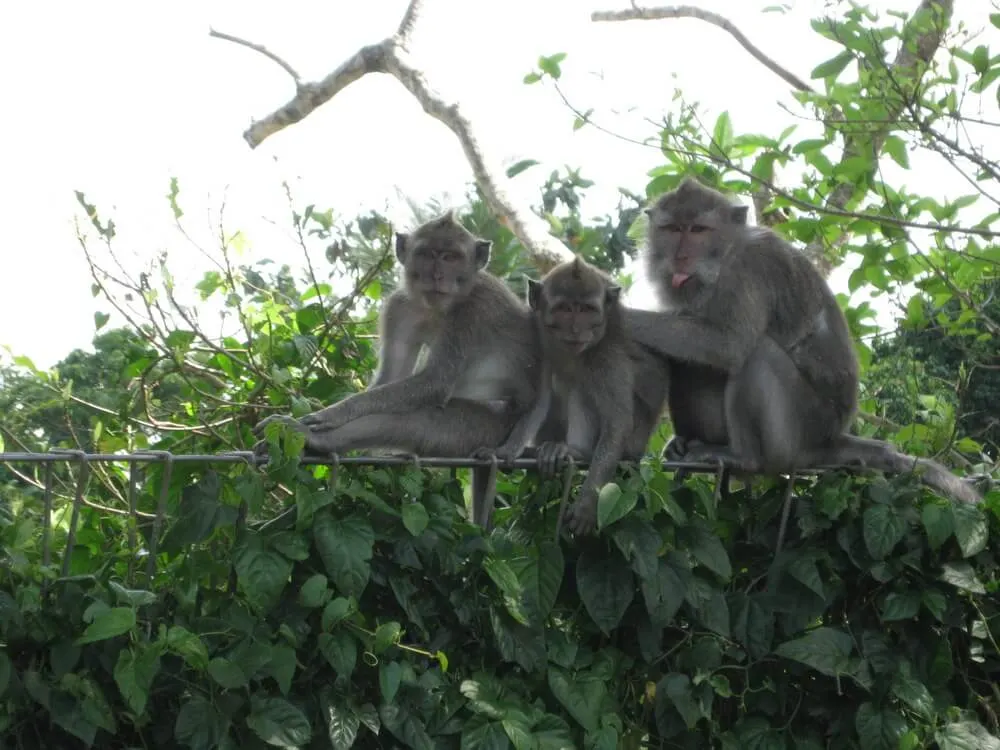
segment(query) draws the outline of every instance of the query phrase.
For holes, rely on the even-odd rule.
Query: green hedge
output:
[[[982,508],[958,507],[924,493],[910,480],[861,479],[835,474],[800,480],[786,550],[773,556],[783,488],[761,484],[718,501],[711,480],[691,479],[683,487],[650,465],[628,470],[601,495],[601,534],[593,539],[553,541],[560,487],[520,472],[501,478],[499,489],[512,505],[497,512],[497,529],[488,535],[465,521],[465,478],[434,469],[307,468],[282,458],[261,474],[243,465],[220,472],[177,464],[172,478],[175,494],[154,580],[129,583],[130,559],[126,519],[84,507],[70,577],[40,565],[40,494],[24,485],[6,485],[0,505],[0,724],[3,748],[417,748],[796,748],[1000,748],[997,629],[997,496]],[[158,476],[156,470],[140,496],[142,507],[154,507]],[[56,549],[64,542],[69,513],[57,512]],[[285,507],[276,507],[266,489],[287,494]]]

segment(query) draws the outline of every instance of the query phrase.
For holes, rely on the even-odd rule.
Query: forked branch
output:
[[[411,0],[395,33],[378,43],[363,47],[319,82],[302,82],[292,66],[262,46],[212,29],[211,36],[239,44],[259,52],[283,68],[295,81],[296,91],[291,100],[253,124],[244,132],[244,139],[254,149],[270,136],[302,120],[349,85],[370,73],[392,74],[419,103],[426,113],[448,127],[458,139],[478,185],[490,209],[505,220],[511,231],[532,257],[534,264],[543,272],[574,255],[571,250],[547,231],[546,224],[527,207],[519,205],[502,186],[505,178],[501,167],[484,152],[469,121],[461,114],[457,104],[447,102],[431,87],[423,73],[413,62],[408,50],[410,37],[419,21],[422,0]]]

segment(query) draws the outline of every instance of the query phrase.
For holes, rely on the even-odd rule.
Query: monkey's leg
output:
[[[461,457],[469,456],[478,446],[499,444],[507,437],[516,419],[508,412],[497,412],[481,404],[455,399],[443,407],[427,407],[404,413],[371,415],[354,420],[337,429],[307,433],[307,447],[314,452],[328,453],[377,448],[386,448],[406,451],[420,456]],[[496,464],[488,468],[474,466],[472,520],[486,529],[491,525],[496,481]]]
[[[309,431],[306,436],[307,445],[311,450],[324,453],[342,452],[377,448],[402,450],[422,456],[466,457],[482,446],[498,446],[504,441],[514,424],[516,415],[506,412],[498,412],[475,402],[454,399],[442,407],[423,407],[406,412],[369,415],[354,420],[333,430]]]
[[[768,337],[764,337],[739,373],[730,375],[725,394],[726,417],[730,452],[746,471],[771,474],[787,473],[810,463],[818,450],[831,446],[841,430],[841,419],[827,400],[821,399],[814,388],[807,382],[784,350]]]

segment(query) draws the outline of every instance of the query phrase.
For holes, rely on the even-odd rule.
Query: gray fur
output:
[[[544,366],[539,396],[532,411],[521,419],[497,454],[512,459],[522,454],[532,437],[538,442],[535,453],[542,473],[551,476],[568,457],[591,462],[578,500],[567,513],[568,526],[577,535],[591,532],[596,524],[598,494],[601,487],[613,478],[620,459],[641,457],[662,411],[668,382],[665,363],[656,356],[629,341],[622,332],[620,290],[606,275],[578,258],[553,268],[540,282],[529,281],[528,297],[539,329]],[[579,305],[575,312],[560,312],[558,308],[562,304]]]
[[[696,461],[722,458],[739,470],[769,474],[790,473],[808,466],[857,463],[892,472],[919,465],[926,483],[953,498],[971,502],[981,499],[976,491],[935,462],[905,456],[884,442],[857,438],[846,433],[856,413],[859,365],[845,318],[829,286],[809,260],[768,228],[746,226],[746,210],[733,205],[724,195],[688,178],[676,189],[660,197],[649,210],[649,233],[644,265],[667,312],[626,310],[624,330],[634,339],[672,361],[669,408],[677,435],[688,449],[685,458]]]
[[[377,448],[402,450],[421,455],[465,457],[479,447],[499,445],[535,399],[541,364],[537,336],[528,308],[500,280],[485,271],[491,244],[470,234],[448,213],[407,234],[397,235],[396,254],[404,269],[404,285],[386,300],[380,320],[379,367],[368,389],[300,419],[297,426],[305,433],[307,451],[325,453]],[[428,346],[428,356],[422,369],[413,371],[422,346]],[[270,418],[257,425],[258,434],[267,423],[278,418]]]

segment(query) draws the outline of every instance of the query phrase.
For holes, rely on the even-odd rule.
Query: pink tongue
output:
[[[671,283],[673,288],[678,288],[684,284],[691,276],[690,274],[680,273],[674,273],[672,277]]]

